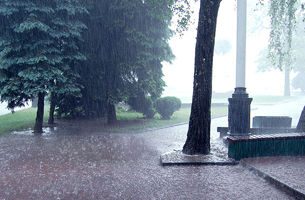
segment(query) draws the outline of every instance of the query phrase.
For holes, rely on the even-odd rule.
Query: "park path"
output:
[[[0,137],[0,165],[1,169],[0,178],[0,199],[6,199],[139,199],[262,199],[294,199],[285,193],[277,189],[272,185],[240,165],[234,166],[180,166],[162,167],[159,163],[159,158],[161,154],[179,147],[183,144],[182,135],[186,133],[186,125],[135,134],[121,134],[97,132],[93,133],[84,131],[80,132],[72,127],[65,129],[57,129],[57,136],[44,136],[40,137],[15,135],[11,136]],[[75,131],[75,135],[70,133]]]
[[[257,175],[240,164],[235,166],[179,166],[161,167],[159,161],[160,155],[175,149],[181,149],[185,141],[188,127],[187,124],[129,134],[106,133],[100,128],[80,124],[72,126],[49,128],[44,136],[40,137],[18,134],[7,136],[0,136],[0,199],[208,199],[295,199]],[[283,158],[260,158],[253,160],[246,160],[245,162],[280,179],[292,184],[300,190],[304,190],[304,174],[305,157],[285,157]],[[227,150],[216,132],[216,126],[225,126],[227,122],[227,117],[220,117],[212,120],[212,151],[221,154]],[[275,115],[272,110],[280,110],[272,106],[261,107],[254,111],[260,115],[259,110],[272,109],[266,114]],[[292,104],[305,105],[305,102],[284,102],[279,108],[287,107],[292,109]],[[292,116],[291,112],[287,115]]]

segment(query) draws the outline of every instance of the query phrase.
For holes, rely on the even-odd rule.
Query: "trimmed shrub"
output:
[[[179,98],[175,97],[163,97],[165,98],[161,98],[156,101],[156,109],[158,113],[162,116],[162,119],[166,120],[170,119],[174,112],[180,109],[181,107],[181,101]]]

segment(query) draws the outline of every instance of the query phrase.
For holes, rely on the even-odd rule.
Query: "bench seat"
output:
[[[228,145],[228,157],[233,159],[238,160],[245,158],[254,157],[279,156],[294,156],[305,155],[305,133],[283,133],[279,134],[263,134],[259,135],[239,136],[231,136],[227,137]]]

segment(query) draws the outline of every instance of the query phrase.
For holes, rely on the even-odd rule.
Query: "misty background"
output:
[[[258,60],[258,56],[261,51],[268,46],[269,36],[270,29],[268,27],[270,19],[267,15],[268,5],[263,6],[257,6],[257,0],[248,0],[247,27],[246,68],[246,85],[247,91],[250,95],[276,95],[283,96],[284,92],[284,72],[278,69],[274,69],[264,72],[257,72]],[[194,17],[195,22],[183,36],[175,35],[170,41],[170,45],[176,57],[172,64],[164,63],[163,69],[164,75],[164,79],[167,85],[162,96],[176,96],[184,102],[191,102],[193,87],[194,60],[195,56],[196,32],[199,7],[198,2],[193,5],[194,11]],[[213,74],[213,92],[222,93],[232,93],[235,87],[236,59],[236,46],[237,18],[236,1],[221,1],[218,17],[216,36],[216,45],[219,40],[229,41],[231,45],[230,51],[226,55],[214,53]],[[291,81],[296,74],[292,71],[290,75]],[[300,91],[291,87],[292,93]],[[265,26],[258,26],[258,24],[264,24]],[[263,19],[263,22],[258,20]]]
[[[257,0],[247,0],[248,7],[247,20],[247,39],[246,62],[246,87],[250,97],[253,95],[277,95],[282,96],[284,93],[284,72],[278,69],[274,69],[264,72],[257,72],[259,53],[268,46],[270,29],[268,27],[270,20],[267,14],[270,5],[261,6],[257,6]],[[192,4],[194,12],[193,17],[194,22],[182,36],[178,34],[172,37],[169,43],[176,58],[171,64],[166,62],[163,63],[164,80],[167,86],[166,86],[162,96],[175,96],[181,99],[182,103],[190,103],[192,99],[194,69],[195,49],[197,29],[197,24],[199,8],[199,2]],[[222,1],[220,7],[218,15],[216,37],[216,45],[220,40],[228,42],[230,46],[229,51],[225,54],[214,54],[213,75],[213,92],[231,94],[235,88],[236,58],[236,31],[237,18],[236,1]],[[6,104],[5,102],[0,105],[0,114],[10,113],[6,108]],[[292,70],[290,75],[291,81],[296,74]],[[300,91],[291,87],[292,94]],[[258,24],[266,25],[258,27]],[[258,17],[259,14],[263,16]],[[18,110],[19,108],[14,109]]]

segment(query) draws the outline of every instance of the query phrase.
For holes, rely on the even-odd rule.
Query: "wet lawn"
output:
[[[118,132],[127,131],[132,131],[169,126],[175,124],[183,123],[187,123],[189,119],[190,113],[190,108],[181,108],[180,110],[174,113],[171,120],[160,120],[161,116],[157,113],[153,119],[148,119],[144,117],[141,113],[131,112],[126,112],[119,110],[117,113],[117,117],[119,121],[116,125],[110,126],[106,126],[105,119],[96,120],[95,124],[103,125],[107,130],[112,131]],[[11,133],[13,131],[26,129],[33,128],[35,122],[36,112],[36,108],[29,108],[19,111],[18,111],[13,114],[7,114],[0,117],[0,135]],[[253,100],[252,104],[274,104],[282,102],[296,99],[298,97],[291,96],[293,97],[276,96],[270,95],[268,96],[251,96]],[[227,106],[222,107],[212,107],[212,117],[222,116],[227,114]],[[49,112],[47,104],[45,107],[44,122],[47,127],[46,121],[47,123]],[[213,99],[213,103],[227,103],[228,99]],[[68,123],[79,123],[76,121],[72,121]]]
[[[148,119],[144,117],[141,113],[133,112],[126,112],[118,111],[117,114],[118,123],[107,127],[105,119],[98,119],[91,123],[88,123],[92,126],[101,126],[105,129],[116,132],[131,131],[141,130],[151,128],[156,128],[165,126],[169,126],[175,124],[184,123],[188,122],[190,114],[190,108],[181,108],[179,111],[175,112],[171,119],[172,120],[161,120],[161,116],[158,114],[155,115],[153,119]],[[13,114],[7,114],[0,117],[0,135],[8,134],[14,131],[26,129],[33,128],[35,122],[36,112],[36,108],[30,108],[24,110],[18,111]],[[219,107],[215,108],[212,108],[212,117],[223,115],[227,114],[227,107]],[[63,125],[70,124],[80,123],[80,121],[84,122],[84,120],[74,120],[68,121],[64,120],[58,121],[57,119],[56,123]],[[47,121],[49,112],[46,107],[44,118],[45,126],[48,126]]]
[[[22,110],[0,116],[0,135],[9,133],[15,130],[19,130],[33,128],[35,121],[37,109],[35,108],[28,108],[23,110]],[[45,108],[44,115],[44,122],[46,123],[48,119],[48,108]]]
[[[139,130],[151,128],[157,128],[182,123],[187,123],[189,120],[190,113],[191,109],[189,108],[181,108],[180,110],[175,112],[171,118],[170,120],[161,120],[161,116],[158,114],[155,115],[153,119],[148,119],[143,117],[143,115],[139,114],[137,118],[133,118],[131,114],[118,114],[118,119],[120,120],[121,126],[120,125],[116,125],[108,128],[111,129],[109,130],[121,132],[119,131],[134,130]],[[227,114],[228,110],[226,105],[225,107],[212,107],[212,117],[222,116]],[[127,117],[130,115],[132,117]]]

